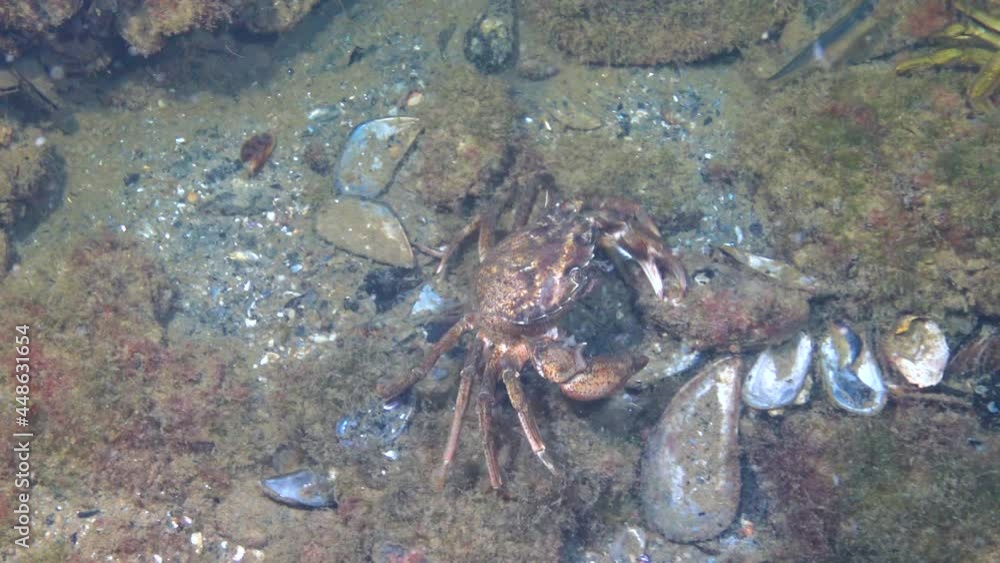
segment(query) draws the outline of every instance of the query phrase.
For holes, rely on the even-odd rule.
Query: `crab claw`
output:
[[[598,213],[595,218],[601,231],[599,244],[611,256],[635,261],[642,270],[657,298],[664,299],[664,288],[662,270],[668,271],[674,277],[682,297],[687,290],[687,275],[682,265],[662,243],[662,236],[649,214],[636,203],[628,200],[614,198],[602,199],[594,206]]]

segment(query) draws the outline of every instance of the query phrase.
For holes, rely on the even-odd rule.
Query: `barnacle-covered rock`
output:
[[[137,4],[126,4],[117,18],[117,25],[121,36],[140,54],[148,56],[160,50],[168,38],[197,28],[212,29],[230,20],[233,7],[223,0],[146,0]]]
[[[32,0],[30,1],[13,1],[0,3],[0,30],[16,30],[22,34],[33,35],[58,26],[64,23],[78,11],[84,0]]]

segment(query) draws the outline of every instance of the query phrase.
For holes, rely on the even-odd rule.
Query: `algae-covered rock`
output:
[[[740,2],[721,0],[643,0],[628,2],[608,2],[601,0],[552,0],[541,2],[523,2],[527,16],[554,38],[556,47],[589,63],[624,65],[653,65],[674,62],[689,62],[699,60],[737,48],[755,39],[787,18],[791,7],[798,3],[793,0],[755,0]]]
[[[38,203],[52,174],[54,160],[54,149],[49,144],[21,143],[8,150],[0,150],[0,229],[9,229],[21,218],[25,215],[34,203]]]
[[[481,15],[466,32],[464,50],[465,57],[483,74],[493,74],[511,67],[515,62],[518,52],[517,19],[513,0],[494,0],[489,3],[487,11]]]
[[[431,81],[416,114],[424,131],[415,150],[397,174],[395,183],[399,188],[415,191],[430,206],[457,210],[470,198],[490,195],[492,191],[505,177],[515,155],[511,145],[514,130],[515,110],[507,84],[498,78],[481,75],[466,64],[458,66],[446,66],[439,80]]]

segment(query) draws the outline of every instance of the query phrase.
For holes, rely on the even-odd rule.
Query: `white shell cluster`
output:
[[[949,358],[949,348],[943,332],[935,322],[925,317],[910,315],[901,318],[890,333],[880,341],[880,356],[876,356],[866,339],[845,322],[837,321],[830,323],[829,331],[818,343],[815,375],[820,380],[828,398],[835,405],[853,414],[874,415],[881,411],[888,399],[888,389],[879,360],[888,371],[901,377],[905,384],[917,388],[926,388],[940,383]],[[747,374],[743,388],[743,402],[752,408],[762,410],[780,409],[802,401],[809,378],[814,348],[811,337],[801,332],[797,337],[777,347],[770,347],[761,352]]]

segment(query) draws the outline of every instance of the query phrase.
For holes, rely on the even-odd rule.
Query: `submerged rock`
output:
[[[316,229],[319,236],[328,242],[346,251],[389,265],[410,268],[414,266],[414,256],[406,233],[393,211],[383,204],[344,196],[329,203],[318,215],[316,221]]]
[[[646,443],[641,471],[641,495],[646,523],[673,542],[692,542],[704,540],[717,536],[729,526],[737,512],[741,486],[738,439],[738,422],[740,407],[740,378],[741,360],[737,357],[726,357],[707,366],[681,388],[670,402]]]
[[[352,195],[364,198],[375,198],[387,190],[395,174],[420,132],[419,119],[412,117],[387,117],[369,121],[358,125],[351,133],[335,170],[335,188],[338,194]]]
[[[471,63],[483,74],[494,74],[511,67],[515,63],[518,50],[518,39],[516,13],[513,0],[490,0],[488,9],[470,26],[465,35],[464,53],[467,60]]]

